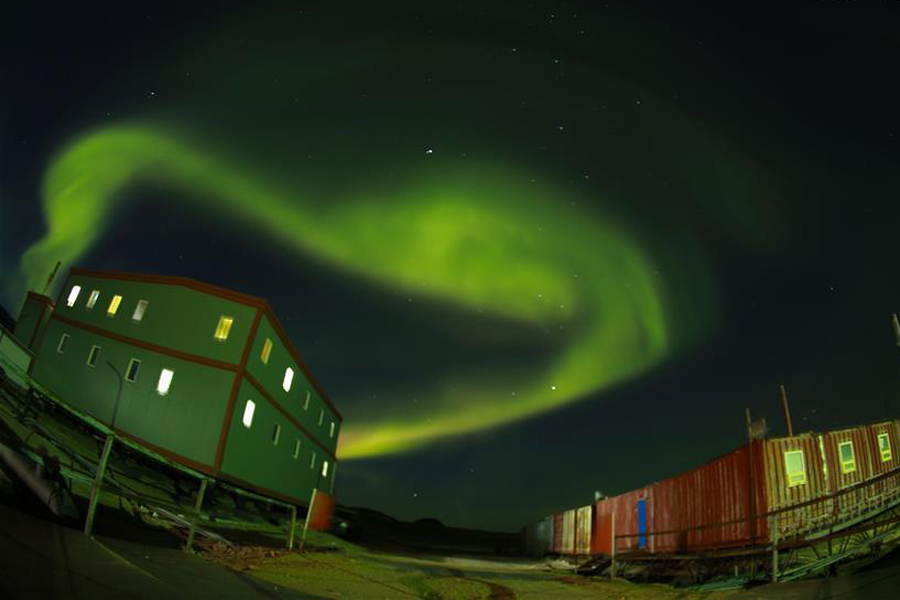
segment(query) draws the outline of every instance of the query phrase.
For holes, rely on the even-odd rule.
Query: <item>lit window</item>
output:
[[[260,355],[260,359],[264,364],[268,363],[272,348],[272,341],[270,338],[266,338]]]
[[[87,364],[93,368],[96,364],[98,359],[101,351],[101,347],[97,345],[93,345],[91,349],[87,360]]]
[[[232,317],[222,315],[224,316],[220,316],[214,336],[217,341],[223,341],[227,340],[233,321]]]
[[[279,424],[275,424],[273,430],[272,437],[272,441],[273,445],[277,445],[280,437],[281,427]]]
[[[890,441],[888,433],[883,433],[878,435],[878,445],[881,457],[881,461],[884,462],[890,461],[892,459],[892,455]]]
[[[57,352],[64,353],[69,339],[70,335],[66,333],[63,333],[59,341],[57,348]]]
[[[255,403],[251,400],[248,399],[245,405],[242,420],[243,425],[247,428],[251,427],[255,410]]]
[[[333,439],[335,432],[335,422],[332,421],[330,424],[330,430],[329,437],[332,437]]]
[[[137,304],[134,311],[132,318],[136,323],[141,321],[148,306],[148,301],[144,300],[140,300]]]
[[[328,469],[329,465],[328,461],[323,461],[322,468],[322,477],[327,477],[328,475]]]
[[[175,373],[171,370],[163,368],[160,374],[157,386],[157,391],[159,395],[165,395],[169,392],[174,374]]]
[[[310,402],[311,394],[309,390],[307,390],[306,393],[304,403],[304,407],[303,405],[304,410],[308,410]]]
[[[847,441],[839,444],[839,450],[841,473],[844,474],[853,473],[856,469],[855,458],[852,441]]]
[[[114,295],[112,299],[108,308],[107,314],[111,317],[115,316],[122,299],[122,295]]]
[[[294,375],[293,368],[287,367],[284,375],[283,382],[282,386],[285,392],[290,391]]]
[[[133,358],[129,361],[126,373],[125,379],[130,382],[135,382],[137,378],[141,362],[140,360]]]
[[[296,439],[293,454],[293,458],[296,459],[299,457],[301,447],[301,443],[300,439]]]
[[[795,450],[784,452],[785,468],[789,487],[805,484],[806,480],[805,464],[803,450]]]
[[[310,467],[310,469],[314,469],[316,456],[314,450],[311,454]]]
[[[95,305],[99,297],[100,291],[98,290],[93,290],[90,295],[86,307],[91,310]]]
[[[318,421],[318,425],[320,426],[323,424],[324,418],[324,409],[322,408],[320,408],[320,413]]]
[[[67,307],[73,307],[81,290],[81,286],[75,285],[71,289],[67,299]]]

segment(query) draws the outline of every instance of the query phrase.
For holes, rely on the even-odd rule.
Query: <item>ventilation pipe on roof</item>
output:
[[[785,388],[782,383],[779,387],[783,410],[786,423],[788,437],[793,437],[793,433],[790,412]]]

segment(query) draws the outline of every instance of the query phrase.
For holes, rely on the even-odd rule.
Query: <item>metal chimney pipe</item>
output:
[[[781,385],[779,385],[782,404],[788,434],[789,438],[793,436],[793,432],[790,413],[785,387],[782,383]]]

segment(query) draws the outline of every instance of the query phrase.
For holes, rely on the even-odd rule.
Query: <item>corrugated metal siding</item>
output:
[[[652,508],[652,501],[650,497],[650,488],[648,487],[629,492],[597,502],[595,508],[599,518],[611,520],[614,514],[616,525],[616,552],[638,550],[638,528],[637,505],[639,499],[643,498],[647,500],[648,506]],[[600,539],[597,544],[605,543]]]
[[[575,523],[576,509],[570,509],[563,513],[562,547],[561,552],[563,554],[574,554],[575,548]]]
[[[552,550],[555,553],[560,554],[563,550],[563,513],[558,513],[560,514],[553,515]]]
[[[824,475],[823,462],[817,437],[810,434],[804,434],[792,437],[768,440],[764,441],[764,458],[767,504],[770,511],[775,511],[797,504],[827,496],[829,488]],[[811,530],[829,519],[831,510],[827,503],[819,503],[786,511],[778,514],[780,537]],[[792,486],[788,485],[785,463],[784,453],[793,450],[803,450],[806,479],[805,483]]]
[[[651,517],[648,529],[650,533],[668,531],[676,533],[650,535],[648,545],[652,551],[665,552],[745,545],[765,538],[765,532],[757,520],[755,530],[752,516],[766,513],[766,497],[764,492],[763,469],[760,442],[755,442],[753,446],[747,445],[684,474],[662,481],[652,486],[652,502],[648,507]],[[756,491],[756,498],[751,492],[751,483]],[[718,525],[734,521],[744,521],[727,525]]]
[[[580,555],[589,555],[591,551],[592,516],[593,508],[590,504],[589,506],[578,508],[576,512],[575,527],[575,554]]]
[[[594,506],[593,515],[594,523],[593,523],[591,539],[591,550],[593,554],[601,554],[610,555],[612,551],[612,524],[613,518],[611,513],[603,512],[600,508],[602,501],[598,501]]]
[[[876,477],[900,467],[900,453],[898,453],[898,445],[896,421],[891,421],[869,425],[865,427],[866,440],[870,451],[871,469],[872,477]],[[893,475],[873,483],[868,491],[867,501],[870,508],[876,508],[888,503],[892,502],[900,496],[900,475]],[[878,444],[878,438],[879,434],[887,434],[890,446],[891,459],[883,462]]]

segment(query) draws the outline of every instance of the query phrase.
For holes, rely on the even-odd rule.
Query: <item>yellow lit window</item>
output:
[[[260,359],[264,364],[268,363],[272,348],[272,341],[270,338],[266,338],[260,355]]]
[[[255,410],[255,403],[251,400],[248,399],[246,403],[245,408],[243,414],[242,421],[243,425],[247,428],[251,427]]]
[[[158,382],[157,389],[158,394],[164,396],[169,392],[173,378],[174,374],[173,370],[166,369],[162,369]]]
[[[98,299],[100,294],[99,290],[93,290],[90,295],[86,307],[91,310],[95,305]]]
[[[852,441],[847,441],[839,444],[839,452],[841,472],[843,474],[853,473],[856,469],[855,458]]]
[[[122,299],[122,295],[114,295],[111,301],[107,311],[108,316],[113,317],[116,313],[118,309]]]
[[[73,307],[81,290],[81,286],[75,285],[71,289],[69,294],[67,298],[67,307]]]
[[[233,321],[232,317],[222,315],[224,316],[220,316],[214,336],[217,341],[223,341],[227,340]]]
[[[795,450],[784,452],[785,468],[789,488],[790,487],[806,484],[807,479],[806,477],[804,455],[802,450]]]
[[[878,434],[878,445],[881,457],[881,461],[884,462],[890,461],[892,459],[892,455],[890,441],[888,433]]]
[[[294,376],[294,372],[292,368],[287,367],[284,375],[283,382],[282,386],[285,392],[289,392],[291,388],[292,383]]]

